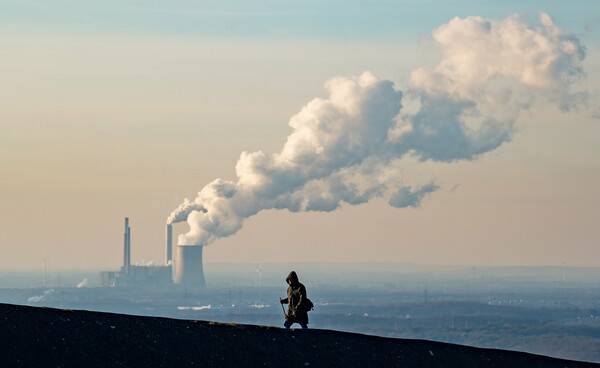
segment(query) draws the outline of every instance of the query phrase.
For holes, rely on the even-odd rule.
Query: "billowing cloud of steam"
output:
[[[539,19],[540,25],[534,28],[527,25],[521,16],[515,15],[501,21],[487,20],[480,17],[455,18],[433,31],[433,40],[441,55],[441,60],[433,70],[422,68],[413,71],[411,76],[414,86],[430,94],[441,93],[468,100],[476,99],[480,95],[478,102],[488,107],[501,106],[508,110],[507,103],[521,110],[529,105],[536,96],[545,97],[558,104],[561,109],[568,110],[584,102],[586,95],[582,93],[572,93],[572,84],[583,76],[583,70],[580,62],[585,58],[585,50],[575,35],[556,26],[553,19],[547,14],[541,13]]]
[[[182,204],[176,209],[175,209],[167,219],[167,224],[175,223],[185,221],[190,212],[197,211],[206,212],[205,208],[199,203],[193,202],[186,198]]]
[[[433,182],[417,187],[406,185],[399,169],[400,159],[409,155],[418,159],[445,162],[474,159],[511,139],[515,118],[535,103],[551,102],[566,111],[574,107],[586,96],[572,91],[574,82],[583,74],[581,64],[586,52],[575,36],[557,27],[548,15],[541,14],[539,27],[528,26],[521,18],[514,16],[501,21],[486,20],[479,17],[457,18],[433,31],[433,40],[441,55],[439,63],[432,69],[420,68],[412,73],[410,86],[405,94],[395,88],[391,81],[379,79],[368,71],[355,78],[336,77],[326,82],[327,98],[312,100],[290,119],[291,132],[279,153],[242,152],[236,166],[237,181],[217,179],[205,186],[194,201],[185,200],[168,219],[169,223],[187,220],[191,231],[179,236],[179,244],[207,245],[219,238],[232,235],[242,227],[245,219],[265,209],[286,209],[293,212],[306,211],[333,211],[343,203],[354,205],[364,203],[375,197],[388,197],[390,205],[398,208],[419,206],[424,197],[440,188]],[[409,101],[410,108],[403,110],[402,97]]]

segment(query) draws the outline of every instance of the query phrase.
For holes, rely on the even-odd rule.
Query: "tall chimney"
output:
[[[198,245],[177,245],[177,254],[174,283],[177,284],[189,287],[205,287],[206,285],[204,277],[202,259],[202,246]]]
[[[130,253],[130,235],[129,218],[125,216],[125,221],[124,226],[125,224],[124,237],[124,262],[123,266],[124,272],[125,274],[129,274],[131,262]]]
[[[168,265],[172,260],[172,226],[173,225],[169,224],[166,227],[166,264]]]

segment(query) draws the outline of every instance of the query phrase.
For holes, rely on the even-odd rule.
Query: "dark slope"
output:
[[[94,366],[115,367],[238,367],[242,366],[255,367],[414,367],[465,368],[524,367],[531,368],[600,367],[596,364],[568,361],[523,353],[476,348],[426,341],[393,339],[324,330],[285,330],[277,328],[134,316],[84,311],[73,311],[0,304],[0,366],[59,367],[90,367]]]

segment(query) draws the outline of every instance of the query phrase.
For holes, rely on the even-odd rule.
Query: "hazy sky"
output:
[[[600,266],[600,2],[592,1],[359,1],[1,1],[0,24],[0,268],[41,268],[45,258],[51,267],[118,267],[122,261],[122,221],[129,215],[132,229],[132,261],[164,261],[164,227],[167,216],[186,198],[194,199],[198,191],[218,177],[237,183],[236,164],[242,151],[278,154],[293,130],[287,123],[315,98],[329,99],[324,83],[340,75],[349,84],[367,71],[404,94],[401,102],[407,109],[420,107],[409,91],[443,88],[429,83],[440,60],[440,48],[431,33],[454,18],[476,16],[499,22],[521,13],[520,23],[540,28],[539,12],[549,13],[557,27],[575,37],[586,52],[577,81],[569,81],[570,95],[562,79],[556,79],[558,90],[533,97],[516,87],[505,110],[490,108],[492,118],[515,113],[512,103],[521,107],[509,137],[469,158],[461,157],[441,161],[407,154],[394,164],[404,186],[414,188],[433,183],[438,189],[423,196],[417,208],[393,208],[385,195],[355,206],[345,203],[332,212],[297,212],[268,209],[248,218],[236,234],[215,240],[204,252],[206,262],[380,261],[476,265],[524,265],[557,264]],[[549,78],[570,66],[565,61],[529,84],[541,91]],[[446,50],[459,61],[470,49],[460,42]],[[472,90],[451,87],[469,98],[486,101],[487,95],[469,96]],[[506,58],[506,63],[518,69],[520,53]],[[186,233],[190,227],[186,223],[174,225],[175,234]],[[576,92],[587,92],[587,99],[571,104]],[[420,68],[428,78],[415,79],[413,71]]]

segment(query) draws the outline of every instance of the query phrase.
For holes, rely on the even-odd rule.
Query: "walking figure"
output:
[[[298,277],[295,271],[291,271],[286,279],[287,284],[289,285],[287,291],[287,298],[280,299],[280,304],[288,304],[288,310],[285,314],[285,321],[284,325],[288,330],[294,323],[298,323],[304,329],[308,329],[308,311],[309,311],[312,303],[308,300],[305,286],[299,282]]]

